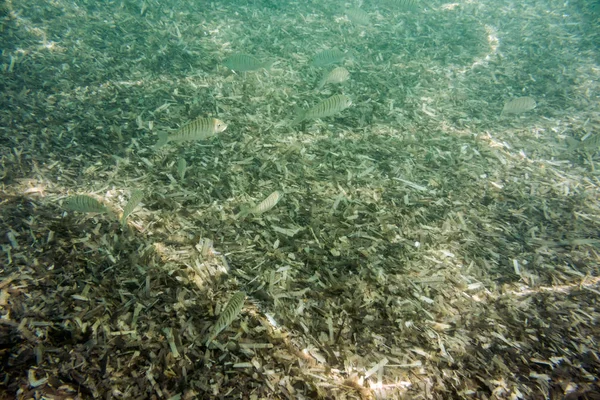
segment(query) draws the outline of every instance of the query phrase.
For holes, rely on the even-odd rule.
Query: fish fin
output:
[[[242,206],[239,213],[235,215],[235,218],[238,219],[242,219],[244,218],[251,213],[253,206],[244,205],[246,206]]]

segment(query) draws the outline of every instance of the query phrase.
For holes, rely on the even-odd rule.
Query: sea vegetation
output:
[[[487,0],[453,3],[406,0],[344,2],[129,0],[113,2],[55,0],[51,2],[9,0],[1,6],[0,98],[0,341],[0,390],[12,398],[317,398],[340,399],[409,398],[592,398],[598,392],[600,192],[597,164],[600,120],[597,45],[599,39],[592,8],[571,2],[500,2]],[[340,68],[349,72],[315,90],[330,71]]]

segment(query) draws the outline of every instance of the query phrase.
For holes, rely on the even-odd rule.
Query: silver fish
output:
[[[65,208],[69,210],[83,212],[90,212],[103,213],[108,212],[107,207],[102,203],[96,199],[90,196],[86,195],[74,195],[67,198],[63,204]]]
[[[123,213],[121,217],[121,225],[124,226],[128,217],[134,210],[141,201],[143,197],[143,190],[134,190],[131,194],[130,198],[123,210]]]
[[[233,54],[222,63],[230,69],[239,72],[246,72],[258,70],[262,68],[269,69],[272,64],[273,64],[274,60],[262,61],[251,55],[245,54]]]
[[[251,206],[243,206],[241,210],[235,217],[237,219],[244,218],[250,214],[259,215],[268,211],[274,207],[278,203],[281,198],[281,192],[275,191],[257,205]]]
[[[509,114],[519,114],[533,109],[536,107],[536,103],[534,99],[530,97],[520,97],[518,98],[514,98],[507,101],[506,102],[501,113],[501,116]]]
[[[224,131],[227,127],[227,124],[218,119],[212,118],[198,118],[185,125],[175,132],[169,135],[168,133],[163,131],[159,133],[159,139],[155,146],[158,148],[171,141],[178,142],[201,140],[206,139],[219,133]]]
[[[251,209],[250,212],[256,215],[261,214],[273,208],[279,201],[281,196],[279,192],[276,191],[272,193],[265,199],[260,203]]]
[[[341,83],[347,80],[350,76],[349,72],[346,68],[342,67],[338,67],[325,74],[316,89],[319,90],[325,85],[330,83],[334,84]]]
[[[208,339],[205,346],[207,346],[216,338],[218,334],[229,326],[237,317],[241,311],[243,307],[246,297],[246,293],[241,291],[234,294],[229,301],[226,306],[220,314],[218,320],[212,328]]]
[[[335,95],[326,99],[305,111],[300,113],[292,123],[292,126],[296,125],[303,121],[320,118],[327,117],[338,113],[349,107],[352,103],[351,99],[347,96],[343,95]]]
[[[341,62],[347,54],[337,48],[333,48],[331,49],[323,50],[315,55],[310,63],[314,67],[321,67],[326,66],[331,64],[335,64]]]
[[[386,0],[385,2],[390,6],[397,9],[405,11],[416,11],[420,8],[419,7],[420,0]]]
[[[351,22],[358,25],[369,25],[370,23],[370,18],[368,13],[363,10],[359,8],[348,8],[350,9],[346,10],[346,15]]]

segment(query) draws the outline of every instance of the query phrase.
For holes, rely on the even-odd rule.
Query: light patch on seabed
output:
[[[492,57],[497,54],[497,50],[501,41],[498,37],[496,28],[490,25],[485,25],[485,29],[487,34],[487,40],[489,47],[489,52],[485,55],[481,57],[476,58],[473,63],[469,66],[465,68],[457,69],[456,72],[463,74],[472,69],[478,66],[486,66]]]

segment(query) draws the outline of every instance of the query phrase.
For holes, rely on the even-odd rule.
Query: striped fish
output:
[[[280,192],[274,191],[265,199],[257,205],[250,210],[251,213],[258,215],[270,210],[277,204],[281,197]]]
[[[159,133],[159,139],[155,146],[157,148],[162,146],[171,141],[178,142],[201,140],[206,139],[225,130],[228,126],[223,121],[213,118],[198,118],[185,125],[171,135],[164,131]]]
[[[334,84],[341,83],[347,80],[350,76],[349,71],[343,67],[339,67],[332,70],[325,74],[316,89],[316,90],[320,90],[324,86],[329,83]]]
[[[351,99],[347,96],[343,95],[335,95],[328,98],[298,115],[296,119],[292,122],[292,126],[296,125],[303,121],[320,118],[327,117],[338,113],[349,107],[352,103]]]
[[[241,291],[234,294],[229,301],[226,306],[220,314],[218,319],[211,329],[211,332],[205,346],[208,346],[217,336],[221,332],[225,329],[237,318],[243,307],[246,297],[245,292]]]
[[[268,60],[264,62],[251,55],[245,54],[234,54],[227,58],[223,63],[225,66],[234,71],[241,72],[246,72],[258,70],[262,68],[269,69],[275,60]]]
[[[321,67],[326,66],[331,64],[335,64],[341,62],[345,58],[346,54],[337,48],[330,49],[324,50],[315,55],[312,60],[310,64],[314,67]]]
[[[102,203],[96,199],[90,196],[86,195],[74,195],[67,198],[63,204],[65,208],[72,211],[104,213],[108,212],[107,207]]]
[[[348,8],[350,9],[346,10],[346,15],[351,22],[358,25],[369,25],[370,23],[370,18],[368,13],[363,10],[359,8]]]
[[[385,2],[391,7],[404,11],[416,11],[420,8],[419,5],[420,1],[418,0],[386,0]]]
[[[531,110],[536,107],[536,103],[534,99],[530,97],[520,97],[518,98],[514,98],[509,100],[505,102],[503,109],[501,113],[501,116],[509,114],[518,114],[526,112]]]
[[[143,190],[134,190],[131,194],[129,200],[123,209],[123,213],[121,217],[121,225],[124,226],[129,215],[131,214],[141,201],[143,197]]]
[[[599,150],[600,150],[600,133],[589,136],[590,135],[586,135],[585,140],[579,141],[573,138],[567,137],[569,146],[568,151],[577,151],[575,150],[581,151],[585,153],[593,154]]]

